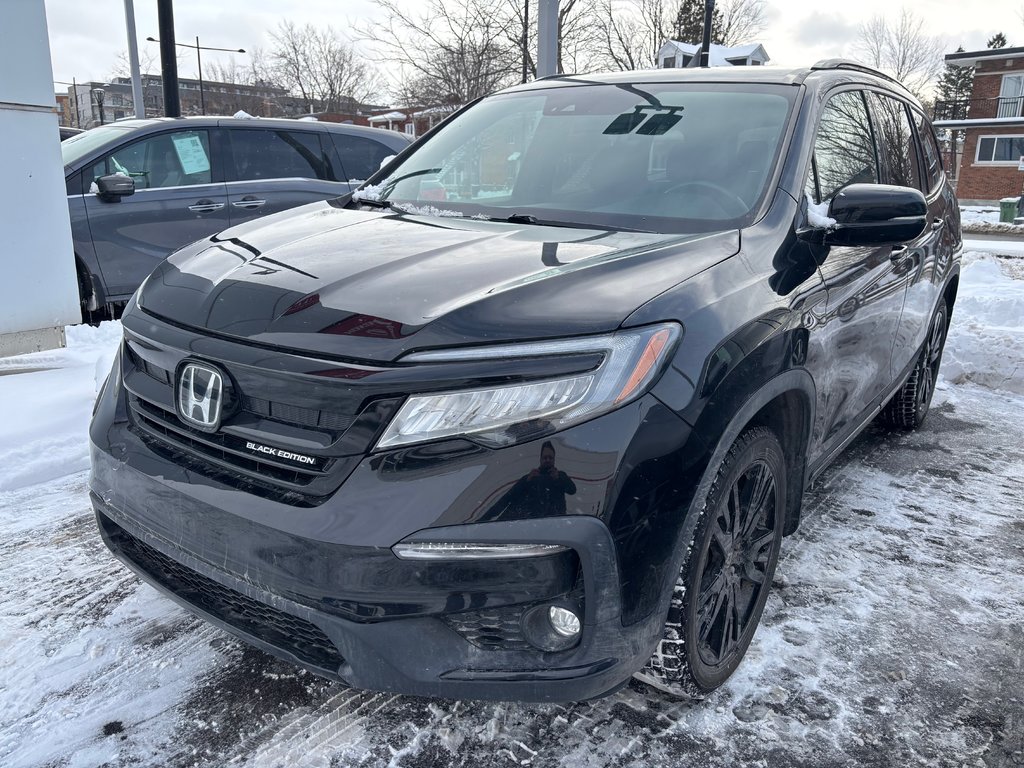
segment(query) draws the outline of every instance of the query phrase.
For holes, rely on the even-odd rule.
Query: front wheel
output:
[[[701,698],[725,682],[740,663],[754,635],[766,602],[778,559],[784,527],[787,474],[782,447],[772,431],[762,426],[746,430],[734,443],[719,466],[714,482],[700,510],[700,517],[673,589],[664,635],[647,665],[636,676],[657,688],[673,694]]]

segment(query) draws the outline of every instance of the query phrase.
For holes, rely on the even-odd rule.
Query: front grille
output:
[[[104,516],[104,528],[121,553],[163,586],[204,612],[274,647],[286,651],[307,664],[336,673],[344,661],[338,650],[322,630],[310,622],[270,606],[212,580],[185,566],[132,536]]]
[[[444,617],[447,623],[468,641],[478,647],[491,650],[536,650],[526,639],[521,626],[521,618],[526,606],[513,606],[479,611],[451,614]]]
[[[208,434],[184,425],[173,413],[133,395],[128,395],[129,411],[134,430],[152,450],[177,465],[248,493],[295,506],[311,507],[322,503],[342,478],[331,478],[326,471],[292,467],[280,462],[248,455],[228,445],[226,436],[220,433]],[[327,488],[319,481],[330,480]],[[332,464],[324,463],[324,469],[329,470]]]
[[[250,396],[243,396],[241,403],[241,411],[262,418],[294,426],[326,430],[336,435],[343,433],[355,421],[355,415],[304,407]],[[144,359],[132,349],[130,345],[126,345],[129,359],[136,368],[154,380],[168,387],[168,398],[173,400],[170,389],[174,381],[173,372]]]

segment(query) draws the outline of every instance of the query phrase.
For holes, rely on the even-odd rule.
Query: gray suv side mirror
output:
[[[103,176],[96,179],[97,195],[106,202],[114,202],[119,201],[121,197],[133,195],[135,191],[135,184],[133,178],[120,174],[114,174]]]

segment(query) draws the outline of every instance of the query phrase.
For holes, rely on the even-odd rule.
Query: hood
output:
[[[162,263],[141,288],[137,301],[144,311],[180,324],[239,339],[352,360],[391,361],[414,349],[604,332],[616,329],[632,312],[651,298],[738,251],[739,231],[693,235],[668,235],[552,227],[343,209],[327,201],[233,228],[181,250]]]

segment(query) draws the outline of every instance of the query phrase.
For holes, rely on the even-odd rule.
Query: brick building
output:
[[[934,117],[936,129],[949,129],[953,137],[950,144],[957,147],[956,134],[962,134],[962,151],[955,166],[958,196],[963,203],[990,203],[1006,197],[1019,197],[1024,189],[1024,170],[1019,170],[1024,161],[1024,46],[948,54],[945,58],[948,65],[974,68],[973,90],[969,98],[958,102],[936,102]]]

